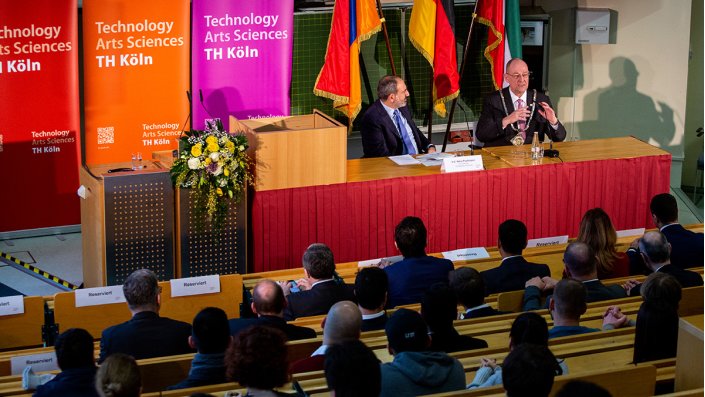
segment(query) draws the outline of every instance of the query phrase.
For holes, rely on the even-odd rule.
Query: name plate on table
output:
[[[121,285],[116,285],[114,286],[88,288],[75,290],[75,303],[76,307],[80,307],[100,305],[107,304],[122,303],[126,302]]]
[[[375,265],[379,264],[382,260],[385,260],[392,264],[400,261],[404,259],[402,255],[398,255],[396,256],[388,257],[384,258],[380,258],[362,261],[358,261],[358,267],[366,267]]]
[[[24,303],[22,295],[16,295],[14,296],[0,297],[0,316],[24,314]]]
[[[220,281],[218,275],[208,275],[210,276],[205,276],[177,279],[170,280],[171,288],[171,297],[198,295],[216,293],[220,292]]]
[[[564,244],[568,243],[568,235],[564,235],[562,236],[558,236],[542,238],[528,240],[527,248],[540,247],[557,245]]]
[[[617,237],[640,236],[642,236],[645,232],[645,228],[635,228],[637,229],[632,229],[622,230],[616,231]]]
[[[442,252],[443,257],[449,260],[453,261],[470,260],[486,258],[491,257],[484,247],[477,247],[475,248],[471,248],[461,249],[450,251]]]
[[[21,375],[26,366],[31,365],[34,372],[58,370],[59,368],[55,352],[46,352],[48,353],[43,353],[31,355],[15,356],[11,358],[11,375]]]
[[[445,173],[457,172],[472,171],[484,170],[483,162],[481,155],[475,155],[471,156],[453,157],[443,158],[443,162],[441,166],[441,171]]]

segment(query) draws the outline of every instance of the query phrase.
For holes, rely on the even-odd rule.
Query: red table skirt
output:
[[[421,217],[428,230],[427,252],[439,252],[462,248],[496,245],[498,224],[509,218],[521,220],[528,226],[529,238],[547,237],[566,234],[576,237],[582,215],[591,208],[601,207],[609,214],[616,230],[653,227],[648,205],[652,196],[669,191],[671,155],[660,155],[632,158],[577,162],[380,180],[258,192],[254,194],[251,218],[253,249],[251,271],[257,272],[300,267],[302,254],[308,245],[315,242],[324,243],[331,247],[337,263],[348,262],[397,255],[394,245],[394,228],[403,217],[411,215]]]

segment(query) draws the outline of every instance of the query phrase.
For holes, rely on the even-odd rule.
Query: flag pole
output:
[[[431,141],[432,135],[432,126],[434,102],[433,94],[434,86],[434,75],[433,66],[432,64],[431,71],[430,81],[429,96],[428,123],[428,133],[427,131],[428,140]]]
[[[387,51],[390,62],[392,73],[395,77],[397,75],[392,53],[390,42],[386,25],[386,20],[384,17],[382,9],[381,0],[376,0],[378,12],[380,19],[382,23],[382,29],[385,41]]]
[[[484,0],[476,0],[474,8],[464,51],[459,74],[459,80],[462,80],[463,73],[466,65],[469,51],[471,36],[473,29],[474,23],[477,16],[476,12],[477,12],[478,3]],[[453,99],[449,113],[447,125],[443,143],[442,152],[445,152],[453,118],[454,112],[457,102],[459,95]],[[469,131],[471,140],[471,144],[474,144],[474,135],[472,131]]]

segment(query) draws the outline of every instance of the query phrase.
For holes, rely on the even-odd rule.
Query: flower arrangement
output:
[[[254,182],[250,169],[251,160],[246,153],[248,146],[247,138],[242,134],[231,134],[225,131],[219,119],[214,122],[207,121],[205,131],[193,130],[186,132],[180,139],[180,151],[179,156],[174,162],[170,170],[172,180],[175,185],[184,188],[196,189],[195,208],[205,210],[214,227],[218,231],[222,228],[228,211],[228,204],[230,200],[238,203],[243,197],[246,188]]]

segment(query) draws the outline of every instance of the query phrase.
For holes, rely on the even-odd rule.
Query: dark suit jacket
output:
[[[550,276],[550,270],[547,265],[527,262],[521,255],[504,260],[498,267],[481,272],[485,285],[485,294],[487,295],[507,291],[524,290],[526,281],[534,277],[541,277]]]
[[[682,269],[676,265],[669,264],[661,267],[657,272],[662,272],[670,275],[677,279],[683,288],[698,286],[703,285],[703,279],[701,275],[693,271]],[[636,296],[640,295],[640,288],[642,284],[640,284],[631,289],[629,295],[632,296]]]
[[[509,124],[506,128],[502,129],[502,119],[507,116],[503,108],[499,91],[495,91],[485,97],[483,108],[477,126],[476,137],[483,142],[486,147],[495,146],[511,145],[510,139],[516,135],[516,133]],[[538,132],[540,139],[544,139],[545,135],[549,136],[552,141],[563,141],[566,136],[566,131],[563,125],[559,122],[556,131],[551,127],[549,122],[539,114],[538,110],[542,109],[538,103],[536,103],[533,117],[526,130],[526,137],[525,144],[530,144],[533,139],[533,131]],[[502,90],[504,96],[507,112],[510,114],[515,110],[508,87]],[[547,102],[552,107],[549,97],[537,91],[536,102]],[[527,90],[527,106],[531,106],[533,102],[533,90]]]
[[[191,324],[159,316],[156,312],[141,312],[136,314],[128,321],[108,328],[103,331],[100,343],[100,352],[99,363],[110,355],[117,352],[131,355],[136,359],[140,359],[173,355],[182,354],[193,352],[188,343],[188,338],[191,334]]]
[[[380,330],[384,330],[388,319],[386,312],[385,315],[377,317],[370,319],[362,319],[361,331],[363,332],[367,331]]]
[[[296,340],[314,338],[316,337],[316,333],[313,329],[289,324],[283,318],[269,315],[264,315],[257,318],[243,318],[231,319],[229,320],[230,332],[233,336],[252,326],[268,326],[280,330],[286,335],[288,340]]]
[[[606,300],[617,299],[627,297],[626,291],[620,285],[614,285],[606,286],[598,280],[593,280],[591,281],[583,282],[587,292],[586,299],[586,303],[595,302]],[[523,311],[536,310],[542,308],[541,304],[541,291],[537,288],[533,286],[529,286],[525,290],[523,301],[524,302]],[[552,296],[550,294],[544,303],[543,308],[548,308],[549,302]]]
[[[488,344],[485,340],[465,335],[459,335],[455,329],[452,328],[443,332],[434,331],[431,337],[431,345],[430,350],[435,351],[439,351],[449,353],[453,352],[487,348]]]
[[[289,370],[290,374],[324,370],[325,354],[317,355],[304,358],[296,361],[291,364]]]
[[[381,157],[401,155],[404,147],[402,139],[398,130],[394,122],[389,116],[379,99],[368,108],[363,117],[360,126],[364,156],[368,158],[373,157]],[[416,126],[407,105],[398,109],[406,120],[410,127],[420,153],[426,153],[430,142]]]
[[[463,319],[469,319],[485,317],[511,313],[504,311],[500,311],[489,306],[483,308],[475,310],[470,311],[466,311],[463,315]]]
[[[92,366],[90,367],[72,368],[63,370],[54,378],[46,384],[38,386],[32,397],[98,397],[99,395],[95,386],[95,375],[98,367]]]
[[[672,224],[663,228],[662,232],[666,237],[672,247],[670,259],[672,264],[681,268],[687,268],[703,266],[704,259],[703,255],[704,237],[703,233],[695,233],[686,229],[681,224]]]
[[[335,280],[330,280],[316,285],[310,290],[303,291],[289,294],[287,298],[288,304],[284,312],[284,318],[288,321],[301,317],[319,315],[327,313],[331,306],[340,301],[347,300],[356,301],[353,291],[353,286],[346,284],[338,284]]]
[[[446,259],[429,256],[422,257],[406,258],[398,262],[384,268],[389,280],[387,308],[392,308],[396,306],[421,302],[422,298],[428,287],[437,282],[448,282],[448,274],[453,268],[452,262]]]

